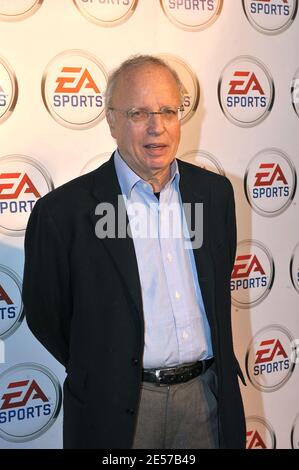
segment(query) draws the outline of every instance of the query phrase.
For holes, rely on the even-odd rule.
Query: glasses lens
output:
[[[127,117],[132,121],[138,123],[142,123],[147,122],[152,115],[160,115],[165,122],[173,122],[177,120],[181,120],[182,118],[184,108],[182,106],[178,108],[165,107],[161,108],[160,111],[156,112],[147,110],[148,109],[136,108],[132,109],[126,112]]]
[[[128,111],[128,117],[134,122],[143,122],[147,120],[149,116],[149,115],[148,111],[141,109],[135,109]]]
[[[162,108],[160,112],[165,121],[173,121],[177,119],[178,119],[178,109],[176,108]]]

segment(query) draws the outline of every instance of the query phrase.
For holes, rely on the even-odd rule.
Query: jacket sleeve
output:
[[[68,361],[69,337],[71,314],[70,276],[67,251],[54,220],[47,210],[44,198],[38,200],[30,216],[25,237],[25,260],[23,284],[23,300],[28,326],[36,337],[57,360],[66,366]]]
[[[227,229],[229,237],[229,245],[230,265],[230,269],[232,272],[234,265],[236,253],[237,235],[236,223],[234,193],[232,185],[228,179],[229,187],[229,196],[227,214]],[[237,359],[235,355],[236,367],[237,373],[245,387],[247,385],[241,368]]]

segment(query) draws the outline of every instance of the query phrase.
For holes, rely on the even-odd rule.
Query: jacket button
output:
[[[135,365],[135,367],[138,363],[139,362],[138,359],[134,358],[132,360],[132,365]]]
[[[127,409],[126,412],[127,414],[134,415],[135,411],[134,409]]]

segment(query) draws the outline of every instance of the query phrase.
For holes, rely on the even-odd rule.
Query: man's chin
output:
[[[146,158],[147,163],[149,167],[156,168],[167,168],[171,164],[174,159],[174,157],[172,158],[169,157],[169,155],[162,154],[160,155],[156,154],[158,155],[147,155]]]

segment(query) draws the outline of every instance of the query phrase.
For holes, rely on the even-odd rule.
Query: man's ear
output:
[[[107,110],[106,113],[106,119],[109,126],[110,132],[112,137],[115,138],[116,138],[115,131],[115,119],[111,111],[109,110]]]

